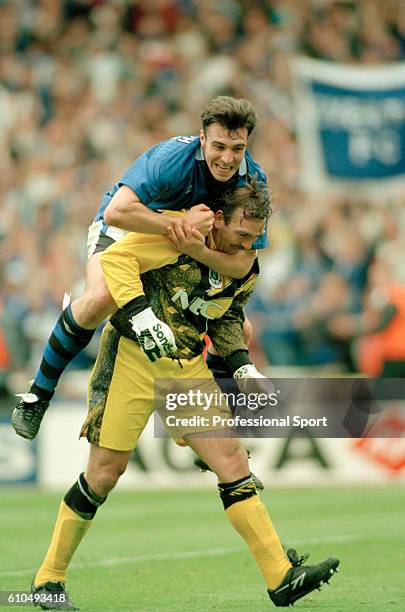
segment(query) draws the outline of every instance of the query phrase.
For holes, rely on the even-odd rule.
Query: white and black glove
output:
[[[237,384],[241,392],[246,394],[253,393],[272,393],[274,390],[274,386],[264,375],[259,372],[253,364],[249,363],[239,367],[233,374],[233,377]]]
[[[248,397],[248,403],[244,406],[253,411],[267,409],[271,408],[273,411],[278,402],[275,399],[275,387],[272,381],[258,371],[255,366],[251,363],[247,349],[238,349],[226,357],[225,361],[228,368],[233,374],[232,375],[241,393]],[[250,400],[256,397],[255,405],[251,407]],[[238,406],[242,406],[238,402]]]
[[[233,374],[232,374],[241,392],[246,394],[253,393],[257,394],[262,393],[270,394],[274,392],[274,387],[273,383],[257,370],[250,360],[248,351],[244,349],[239,349],[225,358],[226,365]]]
[[[151,362],[153,362],[163,357],[172,355],[177,349],[174,334],[168,325],[156,317],[152,309],[149,307],[130,319],[133,331],[137,334],[140,346],[142,350]]]
[[[152,363],[153,362],[165,356],[170,356],[174,354],[177,349],[174,334],[168,325],[156,317],[151,307],[148,307],[144,296],[140,296],[129,303],[122,310],[127,313],[129,322],[138,339],[141,349]]]

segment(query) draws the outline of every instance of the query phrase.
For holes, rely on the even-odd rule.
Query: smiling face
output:
[[[215,213],[214,222],[214,226],[212,232],[217,249],[226,253],[233,254],[241,250],[250,250],[253,244],[260,235],[264,232],[265,222],[263,219],[248,218],[244,216],[244,208],[238,207],[226,225],[223,214],[220,210]]]
[[[216,180],[223,182],[227,181],[232,178],[238,170],[243,159],[247,144],[248,138],[248,129],[245,127],[230,131],[218,123],[211,123],[206,129],[206,134],[201,128],[200,133],[200,140],[204,155],[205,160],[211,173]]]

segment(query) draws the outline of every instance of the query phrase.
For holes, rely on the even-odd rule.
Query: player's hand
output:
[[[167,235],[177,250],[194,258],[200,255],[205,246],[205,237],[196,229],[190,226],[186,227],[182,227],[178,225],[173,225],[168,227]]]
[[[233,374],[233,376],[241,392],[247,394],[253,393],[257,394],[262,393],[269,394],[274,392],[274,387],[273,383],[257,370],[253,364],[247,364],[238,368]]]
[[[212,230],[214,222],[214,214],[210,208],[204,204],[199,204],[194,206],[185,214],[184,218],[192,227],[196,229],[205,236]]]
[[[162,357],[172,355],[177,349],[174,334],[168,325],[156,317],[151,308],[148,307],[130,319],[133,331],[137,334],[140,346],[142,350],[152,363]]]
[[[169,230],[182,231],[188,234],[191,230],[191,225],[187,220],[185,215],[183,216],[168,216],[169,223],[166,230],[168,236],[169,234]]]

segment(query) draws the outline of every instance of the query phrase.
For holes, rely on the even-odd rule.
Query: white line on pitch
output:
[[[168,553],[143,554],[131,556],[116,557],[105,559],[91,561],[74,562],[69,566],[69,570],[73,570],[78,569],[82,570],[85,568],[121,565],[154,561],[161,561],[183,559],[200,557],[221,556],[243,551],[248,550],[242,546],[234,547],[188,551],[183,551]],[[324,543],[340,542],[340,543],[356,541],[369,537],[353,534],[342,534],[344,535],[327,536],[319,538],[311,538],[300,540],[293,540],[294,545],[314,545]],[[0,572],[0,578],[10,577],[31,576],[36,572],[37,568],[28,568],[30,569],[13,570]]]

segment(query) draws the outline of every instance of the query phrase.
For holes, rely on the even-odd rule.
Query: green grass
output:
[[[205,612],[209,610],[246,612],[273,609],[261,577],[243,542],[228,524],[216,493],[211,491],[152,492],[116,492],[99,511],[94,524],[76,554],[68,578],[68,591],[83,611]],[[341,570],[328,587],[299,601],[294,608],[314,612],[332,611],[371,612],[401,611],[405,609],[405,491],[396,486],[379,488],[267,489],[262,496],[283,541],[303,552],[310,552],[314,562],[332,554],[341,558]],[[6,489],[0,490],[0,590],[28,590],[34,570],[39,564],[47,547],[60,496],[33,489]]]

